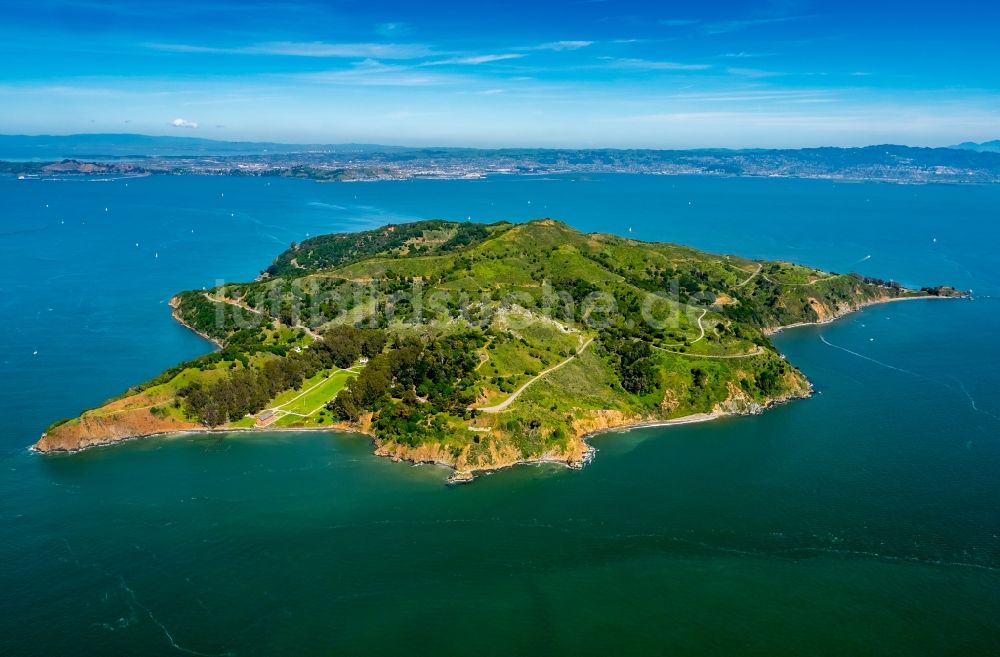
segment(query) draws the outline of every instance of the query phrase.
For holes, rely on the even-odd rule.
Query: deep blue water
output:
[[[22,181],[0,177],[0,311],[8,324],[0,333],[0,391],[5,404],[0,446],[0,654],[320,654],[422,650],[450,654],[665,652],[680,654],[990,654],[1000,638],[1000,345],[1000,187],[837,184],[823,181],[603,175],[339,184],[245,178],[161,177],[112,181]],[[76,413],[211,346],[172,322],[165,300],[180,290],[251,278],[294,239],[418,218],[520,221],[541,216],[560,218],[576,227],[896,279],[907,285],[948,284],[976,291],[974,301],[913,301],[877,306],[827,326],[798,329],[776,336],[778,347],[815,382],[820,395],[755,416],[702,425],[612,433],[596,439],[597,459],[581,472],[535,466],[507,471],[456,489],[444,486],[445,471],[377,460],[360,437],[309,434],[151,439],[73,456],[41,457],[25,451],[49,421]]]

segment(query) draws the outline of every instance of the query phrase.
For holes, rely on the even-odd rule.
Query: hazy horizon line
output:
[[[798,151],[816,149],[836,149],[845,150],[892,146],[896,147],[938,149],[951,149],[968,144],[982,145],[991,143],[1000,139],[977,141],[971,139],[956,143],[932,145],[894,142],[890,141],[865,143],[850,145],[833,145],[821,143],[810,146],[690,146],[686,147],[586,145],[545,146],[527,145],[482,145],[430,143],[422,144],[393,143],[372,141],[281,141],[248,138],[238,139],[224,139],[186,135],[157,134],[134,132],[103,132],[41,133],[33,134],[0,132],[0,138],[19,138],[32,139],[51,138],[68,139],[76,137],[140,137],[152,139],[237,144],[254,144],[284,146],[323,147],[356,146],[418,150],[435,148],[496,151],[513,150],[570,151],[604,150],[633,151]]]

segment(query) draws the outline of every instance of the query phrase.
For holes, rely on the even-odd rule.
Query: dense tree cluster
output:
[[[601,333],[601,342],[615,372],[618,376],[623,388],[629,392],[641,395],[653,391],[657,386],[658,378],[657,373],[658,369],[653,357],[652,349],[648,343],[620,333],[606,331]]]
[[[445,251],[454,250],[480,242],[489,237],[489,231],[481,224],[467,222],[458,224],[456,234],[446,242],[440,246],[440,250]]]
[[[177,310],[181,320],[196,331],[202,334],[219,341],[225,341],[236,325],[234,318],[235,309],[231,305],[210,301],[202,291],[188,291],[178,295],[179,304]]]
[[[400,248],[412,240],[423,237],[426,231],[438,231],[444,229],[455,229],[455,234],[441,246],[440,250],[452,250],[482,241],[490,235],[482,224],[430,220],[398,225],[388,225],[372,230],[354,233],[339,233],[314,237],[292,246],[278,257],[266,271],[271,275],[300,275],[304,272],[336,267]]]
[[[334,367],[346,368],[353,364],[361,355],[374,356],[381,352],[386,342],[385,334],[375,329],[361,329],[350,326],[338,326],[324,334],[322,339],[314,341],[307,350],[289,352],[285,357],[269,359],[259,367],[249,367],[249,361],[244,358],[244,367],[231,372],[226,376],[206,386],[195,383],[180,390],[178,394],[184,401],[186,413],[209,426],[217,426],[262,410],[269,400],[286,390],[298,388],[304,380],[312,377],[321,371]]]
[[[733,294],[739,303],[725,305],[723,313],[734,321],[761,327],[774,324],[781,301],[781,289],[777,284],[766,278],[758,277],[753,284],[734,290]]]
[[[612,323],[600,330],[600,342],[608,359],[622,386],[626,391],[640,395],[647,394],[658,386],[657,366],[650,343],[660,337],[662,332],[649,324],[643,317],[643,297],[630,288],[621,288],[614,291],[617,313],[611,317]]]
[[[396,342],[389,351],[376,355],[356,379],[327,406],[339,419],[356,421],[366,410],[376,413],[374,423],[381,435],[412,441],[433,428],[433,416],[444,412],[461,415],[474,399],[476,374],[475,369],[479,362],[476,351],[486,343],[482,332],[472,330],[441,337],[425,342],[411,336]]]
[[[572,317],[567,316],[563,319],[571,319],[576,322],[582,322],[587,308],[587,301],[588,297],[599,290],[598,286],[588,281],[574,277],[560,277],[552,280],[551,284],[554,292],[558,295],[567,295],[572,301],[572,309],[559,308],[557,312],[568,314],[567,310],[571,310]]]
[[[324,333],[321,348],[327,350],[334,365],[341,368],[348,368],[362,356],[371,358],[382,352],[386,343],[386,337],[383,331],[376,329],[361,329],[347,325],[337,325]]]
[[[891,288],[897,290],[901,289],[900,283],[893,281],[888,281],[880,278],[867,276],[862,276],[856,273],[849,274],[856,278],[861,279],[864,283],[881,287]]]
[[[784,387],[782,381],[790,367],[782,360],[771,360],[759,365],[756,378],[755,384],[760,393],[765,396],[771,396],[780,393]]]
[[[936,296],[947,296],[957,294],[954,288],[947,286],[928,286],[926,287],[922,287],[920,291],[925,294]]]

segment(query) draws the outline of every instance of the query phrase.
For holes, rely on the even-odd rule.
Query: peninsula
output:
[[[692,175],[815,179],[920,184],[930,183],[979,184],[1000,182],[1000,153],[989,144],[966,144],[949,148],[922,148],[890,144],[848,148],[758,149],[740,150],[718,149],[672,150],[642,149],[571,149],[521,148],[487,149],[443,147],[416,148],[370,144],[292,144],[217,141],[193,138],[93,134],[56,136],[0,135],[0,174],[13,174],[26,180],[86,176],[215,175],[305,179],[323,183],[420,179],[467,179],[498,175],[637,173],[656,175]]]
[[[672,244],[644,242],[605,234],[584,234],[556,220],[543,219],[521,224],[425,221],[311,238],[282,252],[255,281],[179,293],[171,302],[176,319],[218,345],[219,350],[177,366],[92,410],[51,425],[34,446],[38,452],[74,451],[150,435],[183,431],[351,430],[371,436],[377,454],[410,461],[445,464],[455,469],[452,480],[468,480],[476,473],[526,462],[551,461],[578,467],[590,457],[586,436],[605,429],[645,424],[695,421],[730,414],[753,414],[782,401],[807,396],[812,389],[804,375],[775,350],[767,335],[785,326],[828,321],[869,304],[911,298],[961,296],[948,287],[911,290],[891,282],[817,270],[794,264],[715,255]]]

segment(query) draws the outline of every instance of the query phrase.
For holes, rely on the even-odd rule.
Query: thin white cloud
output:
[[[264,54],[316,57],[350,58],[371,57],[382,59],[411,59],[423,57],[433,54],[428,47],[418,44],[374,43],[337,43],[315,42],[271,42],[252,47],[253,52]]]
[[[674,100],[687,101],[700,104],[711,103],[737,103],[752,102],[756,103],[773,101],[781,103],[792,102],[826,102],[833,99],[832,92],[825,90],[797,90],[763,89],[737,90],[722,90],[715,92],[687,92],[674,94],[668,97]]]
[[[228,49],[209,46],[203,46],[191,44],[169,43],[147,43],[142,45],[147,49],[167,52],[186,53],[231,53],[236,54],[242,51],[239,49]]]
[[[731,75],[752,78],[765,78],[779,76],[783,73],[753,68],[731,67],[726,70]]]
[[[730,33],[761,26],[777,24],[796,21],[811,18],[811,16],[778,16],[776,17],[757,18],[738,20],[724,21],[706,24],[703,28],[704,33],[708,35],[717,35]]]
[[[450,58],[436,61],[426,62],[424,66],[451,65],[478,65],[521,58],[525,55],[517,53],[505,53],[501,54],[489,54],[459,57]]]
[[[198,123],[181,118],[175,118],[171,123],[172,126],[178,128],[183,128],[194,129],[198,128]]]
[[[681,18],[676,18],[672,19],[665,19],[658,21],[660,25],[671,27],[682,27],[694,25],[701,23],[701,19]]]
[[[385,22],[376,26],[375,31],[378,35],[389,37],[403,34],[409,31],[409,27],[406,23],[400,22]]]
[[[539,44],[535,46],[524,48],[524,50],[549,51],[571,51],[591,46],[595,42],[587,40],[562,40]]]
[[[704,64],[683,63],[668,61],[649,60],[634,58],[607,58],[607,67],[614,68],[632,70],[661,71],[700,71],[710,69],[712,65]]]
[[[249,55],[264,55],[321,58],[373,58],[399,60],[423,58],[434,54],[430,47],[420,44],[375,43],[332,43],[315,41],[313,42],[269,42],[234,48],[171,43],[154,43],[146,44],[146,48],[168,52]]]
[[[731,52],[722,54],[721,57],[726,58],[743,59],[756,58],[769,57],[774,56],[774,53],[758,53],[739,51],[741,52]]]
[[[297,79],[326,84],[357,86],[415,87],[430,86],[455,85],[469,82],[467,77],[457,75],[436,73],[411,66],[384,64],[376,60],[366,60],[346,69],[302,74],[295,76]]]

